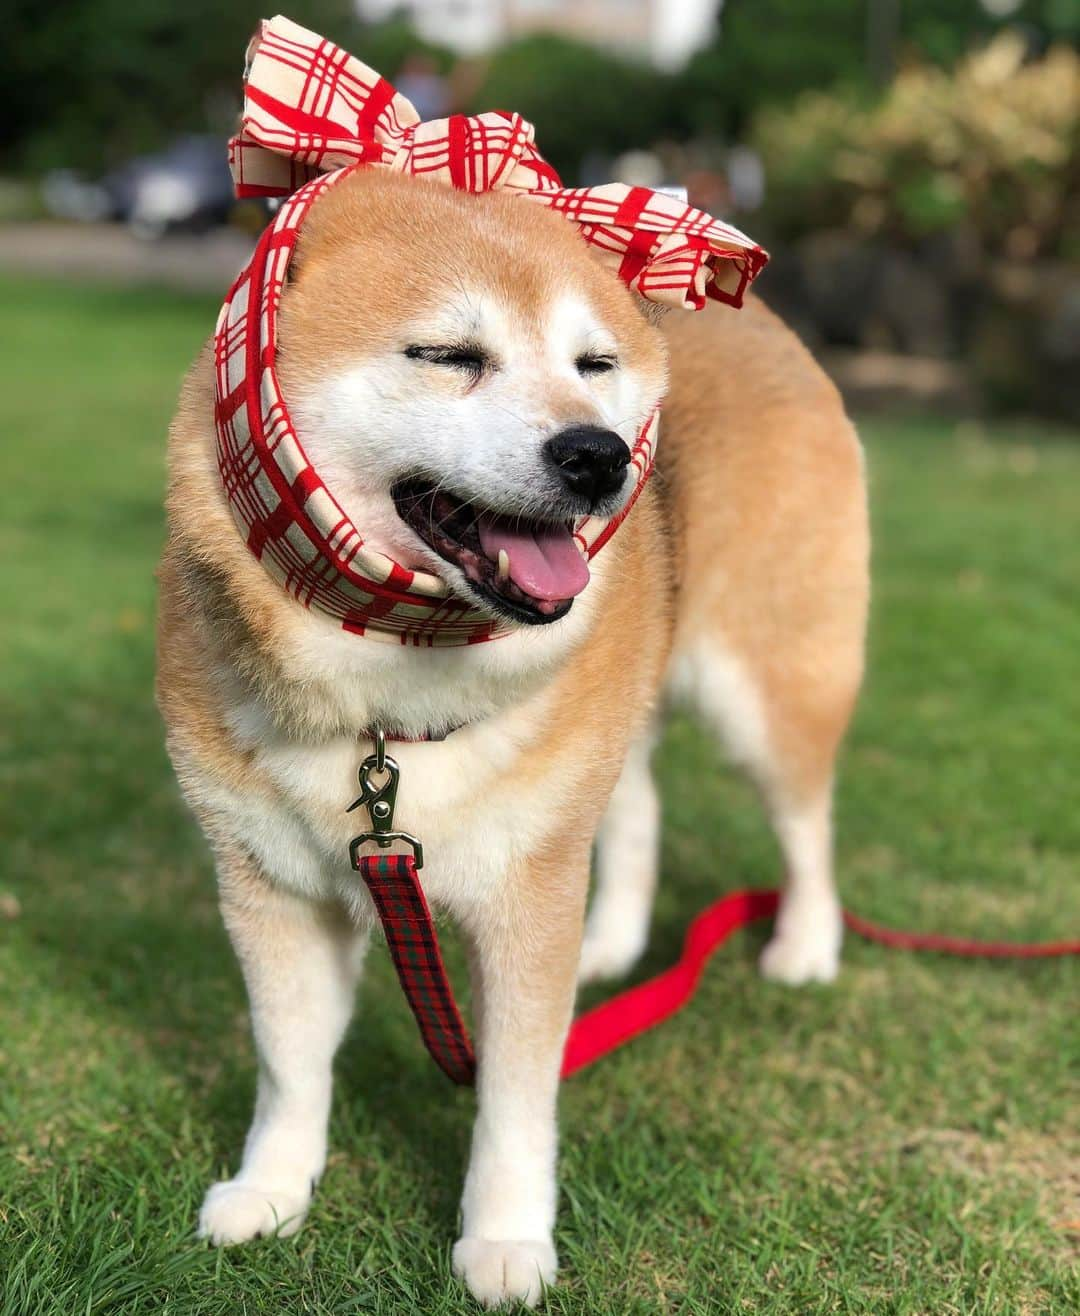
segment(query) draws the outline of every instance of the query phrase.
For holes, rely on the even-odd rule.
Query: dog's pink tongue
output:
[[[567,527],[531,527],[513,522],[485,518],[478,525],[481,544],[486,555],[497,563],[500,550],[505,550],[509,558],[509,574],[514,583],[530,597],[548,601],[562,600],[578,595],[586,586],[590,578],[589,568]]]

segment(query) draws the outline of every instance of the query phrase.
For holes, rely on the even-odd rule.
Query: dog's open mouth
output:
[[[574,538],[571,522],[534,520],[500,514],[467,501],[426,479],[411,478],[398,482],[391,491],[398,514],[413,531],[443,559],[458,567],[472,588],[490,607],[520,622],[539,625],[555,621],[568,614],[574,598],[589,584],[589,567]]]

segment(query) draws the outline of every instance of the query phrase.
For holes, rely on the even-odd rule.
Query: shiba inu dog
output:
[[[868,535],[861,450],[835,390],[801,345],[760,302],[656,318],[591,252],[564,218],[500,193],[476,195],[384,172],[357,170],[320,199],[307,219],[281,305],[279,374],[302,445],[371,543],[397,562],[432,573],[511,631],[494,642],[441,649],[376,642],[300,605],[251,555],[230,515],[215,453],[213,352],[208,347],[187,376],[169,443],[168,541],[161,565],[158,696],[176,775],[215,853],[223,916],[246,978],[259,1064],[255,1117],[235,1177],[208,1189],[198,1228],[216,1244],[299,1230],[325,1162],[332,1059],[348,1022],[374,917],[367,893],[348,865],[356,771],[379,725],[398,739],[400,826],[424,838],[426,898],[464,930],[473,972],[478,1106],[453,1266],[479,1301],[536,1300],[555,1276],[556,1100],[561,1053],[579,981],[625,974],[645,946],[657,869],[660,810],[649,763],[668,698],[688,700],[760,786],[787,866],[786,892],[761,971],[789,983],[830,980],[837,971],[842,925],[832,877],[830,810],[834,761],[860,686],[868,589]],[[630,445],[659,400],[665,399],[657,471],[605,551],[587,564],[567,528],[582,514],[615,516],[631,494]],[[597,889],[585,916],[594,841]]]

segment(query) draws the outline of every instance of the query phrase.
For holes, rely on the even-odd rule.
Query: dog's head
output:
[[[614,516],[632,493],[631,447],[666,389],[666,360],[662,337],[631,293],[593,257],[572,224],[527,200],[497,193],[475,195],[378,171],[358,171],[327,192],[306,220],[280,319],[278,373],[299,437],[315,466],[371,546],[404,565],[440,574],[458,594],[503,617],[534,625],[562,618],[588,583],[589,571],[571,536],[570,527],[584,515]]]

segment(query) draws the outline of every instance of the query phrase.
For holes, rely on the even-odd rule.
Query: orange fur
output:
[[[562,291],[582,294],[617,334],[621,361],[659,396],[670,351],[671,383],[662,421],[659,472],[604,553],[587,595],[585,632],[556,663],[524,670],[512,696],[441,746],[403,746],[402,825],[426,839],[428,897],[459,917],[474,947],[482,1127],[495,1092],[509,1092],[530,1120],[553,1108],[559,1055],[573,997],[592,842],[632,742],[645,735],[676,655],[723,651],[761,699],[768,748],[752,766],[772,799],[810,803],[825,790],[861,677],[868,543],[860,453],[835,391],[794,337],[760,304],[668,316],[661,334],[619,282],[595,263],[571,226],[547,210],[496,194],[473,196],[379,172],[356,175],[322,199],[307,222],[282,312],[279,373],[285,395],[374,352],[390,350],[448,285],[489,293],[510,308],[524,335]],[[214,449],[212,359],[204,350],[185,382],[169,443],[168,540],[161,569],[158,695],[178,776],[217,853],[223,902],[244,963],[293,909],[313,903],[335,927],[371,921],[346,869],[350,782],[373,717],[386,715],[345,669],[381,647],[364,638],[336,636],[282,592],[240,541],[219,486]],[[326,856],[338,854],[343,872],[323,894],[278,894],[231,814],[264,808]],[[483,1184],[492,1152],[479,1133],[465,1196],[466,1236],[457,1262],[477,1295],[490,1296],[490,1211]],[[402,652],[420,682],[462,681],[465,663],[498,662],[498,655]],[[449,877],[439,858],[469,854],[507,854],[497,875]],[[428,798],[408,795],[408,783],[450,755],[463,766]],[[580,398],[553,388],[548,402],[551,424],[582,421]],[[506,1296],[536,1297],[530,1285],[506,1279],[521,1258],[502,1261]],[[546,1276],[554,1265],[549,1243],[538,1242],[526,1260]],[[245,1210],[255,1210],[240,1177],[224,1187]],[[253,1000],[272,982],[255,966],[247,975]],[[254,738],[240,729],[253,706],[266,721]],[[283,963],[302,963],[300,947],[271,952]],[[302,777],[288,753],[321,766]]]

